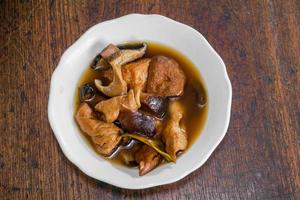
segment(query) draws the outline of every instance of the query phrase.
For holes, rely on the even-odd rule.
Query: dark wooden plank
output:
[[[70,1],[18,1],[0,1],[0,86],[0,199],[300,199],[300,122],[300,58],[300,2],[296,0],[280,1],[255,0],[246,2],[237,0],[217,1],[182,1],[178,0],[170,1],[155,0],[151,1],[90,1],[84,0]],[[233,87],[233,98],[231,122],[227,135],[208,161],[200,169],[174,184],[142,190],[133,191],[116,188],[86,176],[67,160],[60,149],[48,123],[47,114],[47,107],[50,78],[64,50],[91,26],[97,23],[133,12],[162,14],[194,27],[204,35],[225,61]]]

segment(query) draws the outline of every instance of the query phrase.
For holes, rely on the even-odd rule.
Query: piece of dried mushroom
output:
[[[118,119],[120,123],[123,130],[127,132],[134,133],[139,133],[146,136],[151,137],[155,136],[155,120],[153,117],[149,116],[137,111],[133,111],[129,109],[123,108],[119,115]]]
[[[98,89],[103,93],[108,96],[112,97],[126,94],[127,90],[127,85],[123,78],[121,70],[121,66],[127,63],[135,60],[142,57],[145,53],[147,48],[147,46],[144,42],[142,47],[137,49],[124,49],[117,51],[112,50],[113,54],[107,56],[107,59],[105,59],[112,67],[113,73],[113,77],[112,81],[108,86],[104,86],[104,84],[100,81],[102,80],[95,79],[95,84]],[[107,51],[109,50],[104,50]]]
[[[142,109],[148,112],[158,118],[161,119],[164,117],[167,111],[168,105],[168,98],[167,98],[163,96],[154,95],[152,94],[142,93],[140,97]]]
[[[87,83],[82,86],[81,86],[79,90],[80,90],[80,100],[81,102],[85,102],[89,104],[89,105],[93,107],[94,106],[101,101],[105,100],[106,98],[100,94],[92,83]]]

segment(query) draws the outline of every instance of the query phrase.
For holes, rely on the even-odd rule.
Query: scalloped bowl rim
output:
[[[228,77],[225,64],[221,58],[202,35],[197,31],[189,26],[160,15],[155,15],[130,14],[122,17],[102,22],[89,28],[79,39],[64,52],[57,67],[52,75],[50,89],[48,107],[48,118],[53,131],[65,156],[82,171],[89,176],[112,185],[122,188],[133,189],[142,189],[172,183],[178,181],[202,166],[207,160],[225,136],[229,123],[231,107],[232,90],[230,81]],[[224,86],[224,91],[218,91],[222,96],[224,103],[216,103],[216,107],[225,112],[217,115],[213,113],[211,115],[217,119],[210,119],[210,112],[212,104],[209,102],[209,114],[206,123],[210,120],[214,123],[218,124],[219,130],[210,134],[214,135],[213,141],[209,141],[210,146],[205,149],[205,153],[200,152],[201,156],[197,159],[189,159],[192,164],[186,164],[185,169],[176,169],[176,164],[172,164],[156,174],[149,173],[142,177],[130,176],[125,176],[126,172],[119,172],[124,169],[119,168],[113,169],[115,174],[110,174],[110,169],[106,169],[113,166],[103,162],[103,158],[93,158],[92,152],[87,150],[87,153],[83,159],[98,159],[100,164],[106,171],[104,172],[94,169],[80,158],[77,148],[71,147],[73,141],[69,141],[65,134],[68,127],[61,125],[59,110],[64,111],[63,105],[61,106],[57,99],[62,98],[66,89],[62,86],[60,82],[68,78],[67,83],[72,74],[67,76],[63,70],[68,67],[77,54],[85,47],[93,45],[94,40],[96,32],[105,28],[121,27],[125,24],[126,26],[136,23],[143,26],[142,22],[147,21],[149,26],[162,28],[167,27],[165,31],[169,29],[181,30],[168,36],[176,38],[183,32],[193,38],[202,45],[201,50],[204,54],[207,53],[211,57],[208,61],[213,63],[216,67],[209,70],[204,67],[208,73],[221,73],[216,81],[212,76],[208,81],[200,69],[207,88],[210,81],[213,83],[212,90],[218,90],[217,86]],[[202,135],[208,129],[206,124],[200,136],[197,140],[200,140]],[[93,57],[97,52],[87,52],[86,56]],[[76,126],[73,118],[68,120],[73,120],[71,126]],[[208,87],[209,101],[211,101],[210,91]],[[66,105],[70,111],[70,106],[73,108],[73,105]],[[196,145],[196,141],[188,151]],[[144,36],[135,36],[139,39]],[[161,35],[156,35],[155,37],[159,38]],[[209,72],[213,70],[217,68],[215,72]],[[72,97],[74,100],[74,91],[72,91],[73,95]],[[162,25],[155,23],[159,21]],[[128,30],[126,34],[131,34]],[[103,43],[99,46],[103,48]],[[153,30],[153,34],[157,33]],[[219,122],[219,118],[223,121]],[[173,177],[169,175],[173,173]],[[110,41],[108,39],[103,41]],[[88,54],[94,54],[91,56]],[[142,28],[147,29],[147,27]],[[121,177],[116,177],[118,175]]]

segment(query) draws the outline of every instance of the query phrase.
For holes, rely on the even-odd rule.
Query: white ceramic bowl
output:
[[[150,15],[130,14],[123,17],[100,23],[92,27],[85,33],[70,47],[65,52],[52,76],[50,90],[48,109],[48,115],[50,124],[62,150],[68,159],[87,175],[99,180],[122,188],[135,189],[141,189],[171,183],[181,179],[200,167],[206,161],[223,138],[227,130],[230,116],[232,91],[230,81],[227,74],[225,65],[220,57],[201,34],[194,29],[188,26],[163,16],[157,15]],[[135,40],[145,40],[157,42],[165,44],[178,50],[189,58],[201,72],[208,90],[209,102],[209,109],[206,124],[200,136],[190,149],[186,152],[178,159],[176,164],[171,163],[160,166],[149,173],[141,177],[138,176],[138,170],[115,165],[105,160],[92,149],[84,139],[77,126],[74,120],[74,97],[78,80],[93,59],[107,44],[112,43],[116,44]]]

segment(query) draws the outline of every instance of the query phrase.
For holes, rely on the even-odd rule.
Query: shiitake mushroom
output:
[[[158,118],[161,119],[164,117],[167,111],[168,105],[168,98],[166,97],[149,94],[143,93],[140,98],[141,102],[142,109],[148,112]]]
[[[126,43],[118,45],[118,46],[111,44],[110,44],[105,48],[96,56],[91,65],[91,68],[95,70],[105,70],[110,68],[111,67],[110,62],[116,57],[120,56],[124,57],[122,59],[126,60],[126,62],[129,62],[138,58],[144,55],[146,51],[147,47],[147,44],[142,42],[129,42],[131,43]]]
[[[204,85],[199,84],[198,82],[194,80],[190,80],[188,84],[190,84],[193,91],[193,93],[195,96],[195,101],[198,108],[202,108],[206,106],[207,104],[207,98],[205,90],[206,89],[202,86]]]
[[[85,102],[89,104],[89,105],[93,107],[99,102],[106,99],[106,98],[99,93],[95,87],[94,84],[90,83],[87,83],[80,87],[80,100],[81,102]]]
[[[147,44],[143,42],[130,42],[126,43],[117,45],[118,48],[121,49],[139,49],[143,48],[147,46]]]
[[[149,137],[153,137],[155,134],[155,120],[153,117],[149,116],[137,111],[133,111],[129,109],[123,108],[120,112],[119,117],[118,115],[118,120],[120,123],[123,130],[127,132],[133,133],[137,133],[142,134]]]
[[[117,52],[121,50],[116,46],[112,44],[110,44],[105,48],[96,56],[91,65],[91,68],[95,70],[105,70],[110,68],[111,67],[109,63],[107,61],[109,57],[110,57]]]

